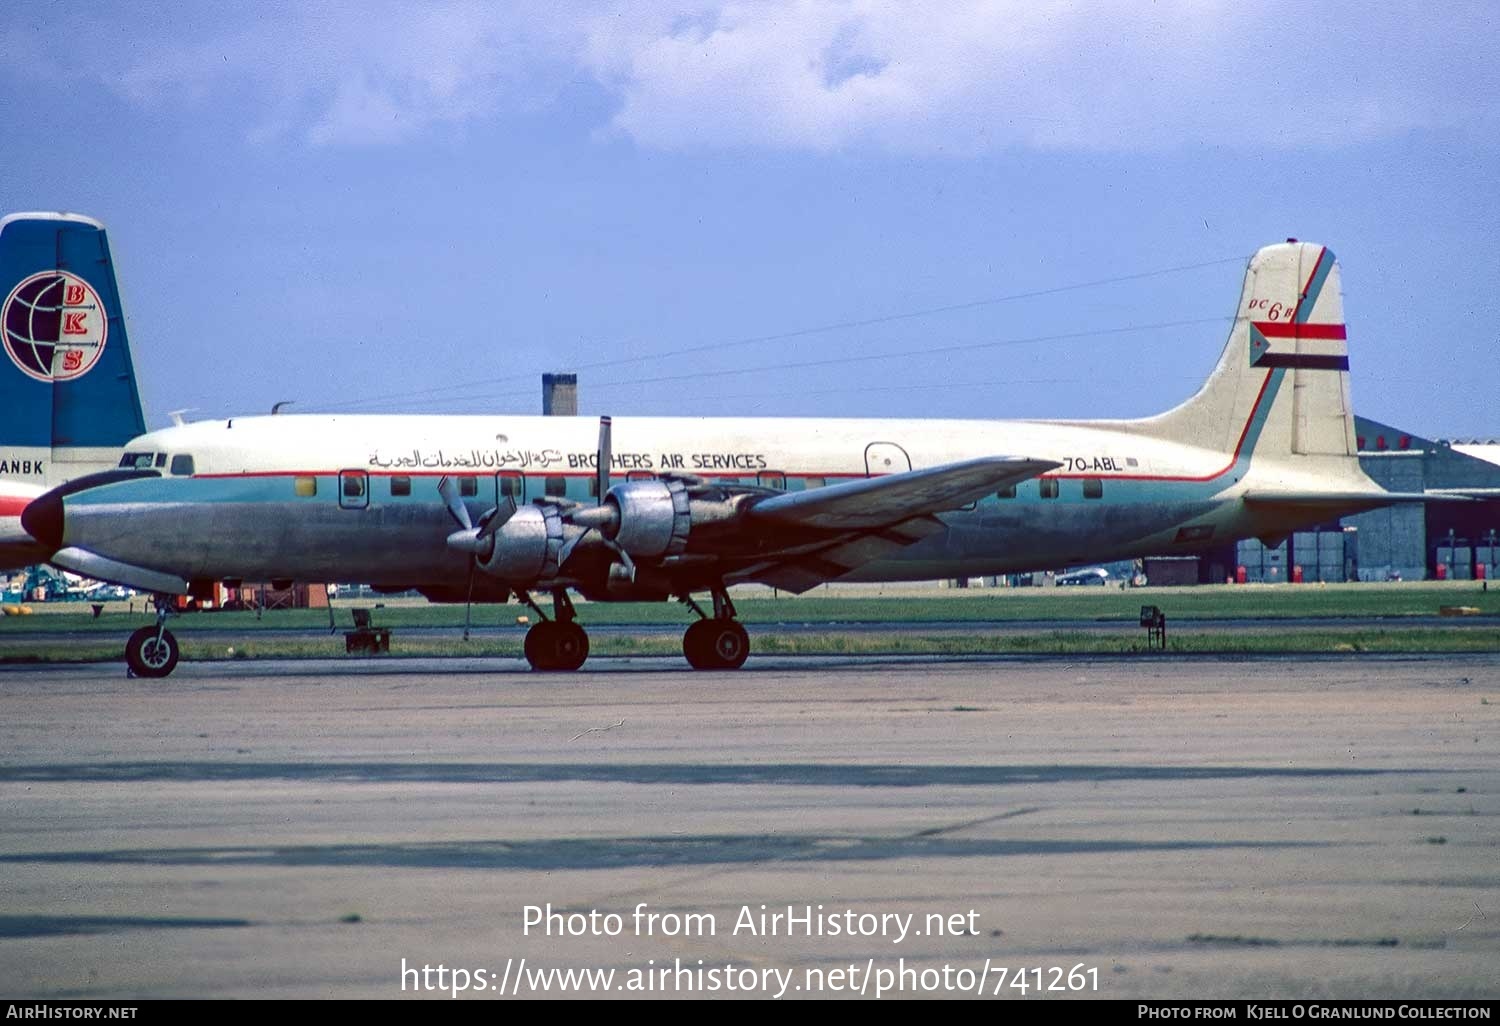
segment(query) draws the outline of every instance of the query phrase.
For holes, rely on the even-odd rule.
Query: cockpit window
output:
[[[129,469],[151,469],[153,462],[153,454],[148,452],[126,452],[119,463],[119,467]]]
[[[164,468],[167,464],[167,453],[157,453],[155,456],[155,468]]]
[[[194,460],[191,454],[177,454],[172,457],[170,467],[171,474],[175,476],[191,476],[194,472]]]

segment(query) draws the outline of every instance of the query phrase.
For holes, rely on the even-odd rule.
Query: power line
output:
[[[574,371],[596,370],[653,360],[688,356],[778,341],[783,341],[831,331],[874,326],[941,314],[974,309],[1015,301],[1140,280],[1247,261],[1249,257],[1236,256],[1009,294],[1003,296],[911,310],[875,317],[834,322],[770,334],[751,336],[660,352],[616,358],[572,365]],[[326,411],[335,411],[380,403],[389,400],[405,400],[457,391],[480,385],[490,385],[533,378],[534,371],[481,379],[421,390],[385,394],[323,406]]]
[[[1028,337],[955,344],[918,350],[913,349],[788,363],[783,362],[727,371],[698,371],[631,379],[618,379],[589,385],[590,391],[641,385],[671,383],[705,378],[773,371],[788,371],[919,356],[924,357],[989,349],[1062,342],[1189,326],[1231,322],[1233,316],[1219,316],[1142,324]],[[425,400],[405,404],[413,406],[501,399],[532,395],[531,390],[502,393],[485,393]]]

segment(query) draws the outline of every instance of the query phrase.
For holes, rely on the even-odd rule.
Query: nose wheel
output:
[[[130,676],[146,678],[165,678],[176,668],[180,655],[180,647],[174,635],[164,627],[168,608],[163,600],[159,599],[157,625],[137,629],[126,642],[125,653]]]
[[[683,635],[683,652],[690,665],[696,670],[727,670],[740,668],[749,656],[750,646],[748,633],[736,618],[736,611],[723,587],[713,590],[714,616],[707,616],[690,597],[684,597],[683,602],[699,614],[701,618],[689,626]]]

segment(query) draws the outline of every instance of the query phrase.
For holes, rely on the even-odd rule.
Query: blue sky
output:
[[[73,209],[104,219],[111,231],[149,423],[187,406],[199,417],[258,412],[289,398],[297,411],[538,412],[541,371],[579,370],[583,413],[1007,417],[1147,415],[1188,396],[1216,360],[1249,252],[1290,235],[1329,244],[1342,260],[1357,411],[1428,435],[1500,436],[1500,9],[1493,4],[1308,4],[955,2],[452,4],[67,4],[14,0],[0,9],[0,210]]]

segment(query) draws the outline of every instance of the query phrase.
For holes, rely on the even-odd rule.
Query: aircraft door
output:
[[[889,442],[875,442],[866,446],[865,459],[868,476],[872,477],[905,472],[912,470],[909,454],[899,445]]]

